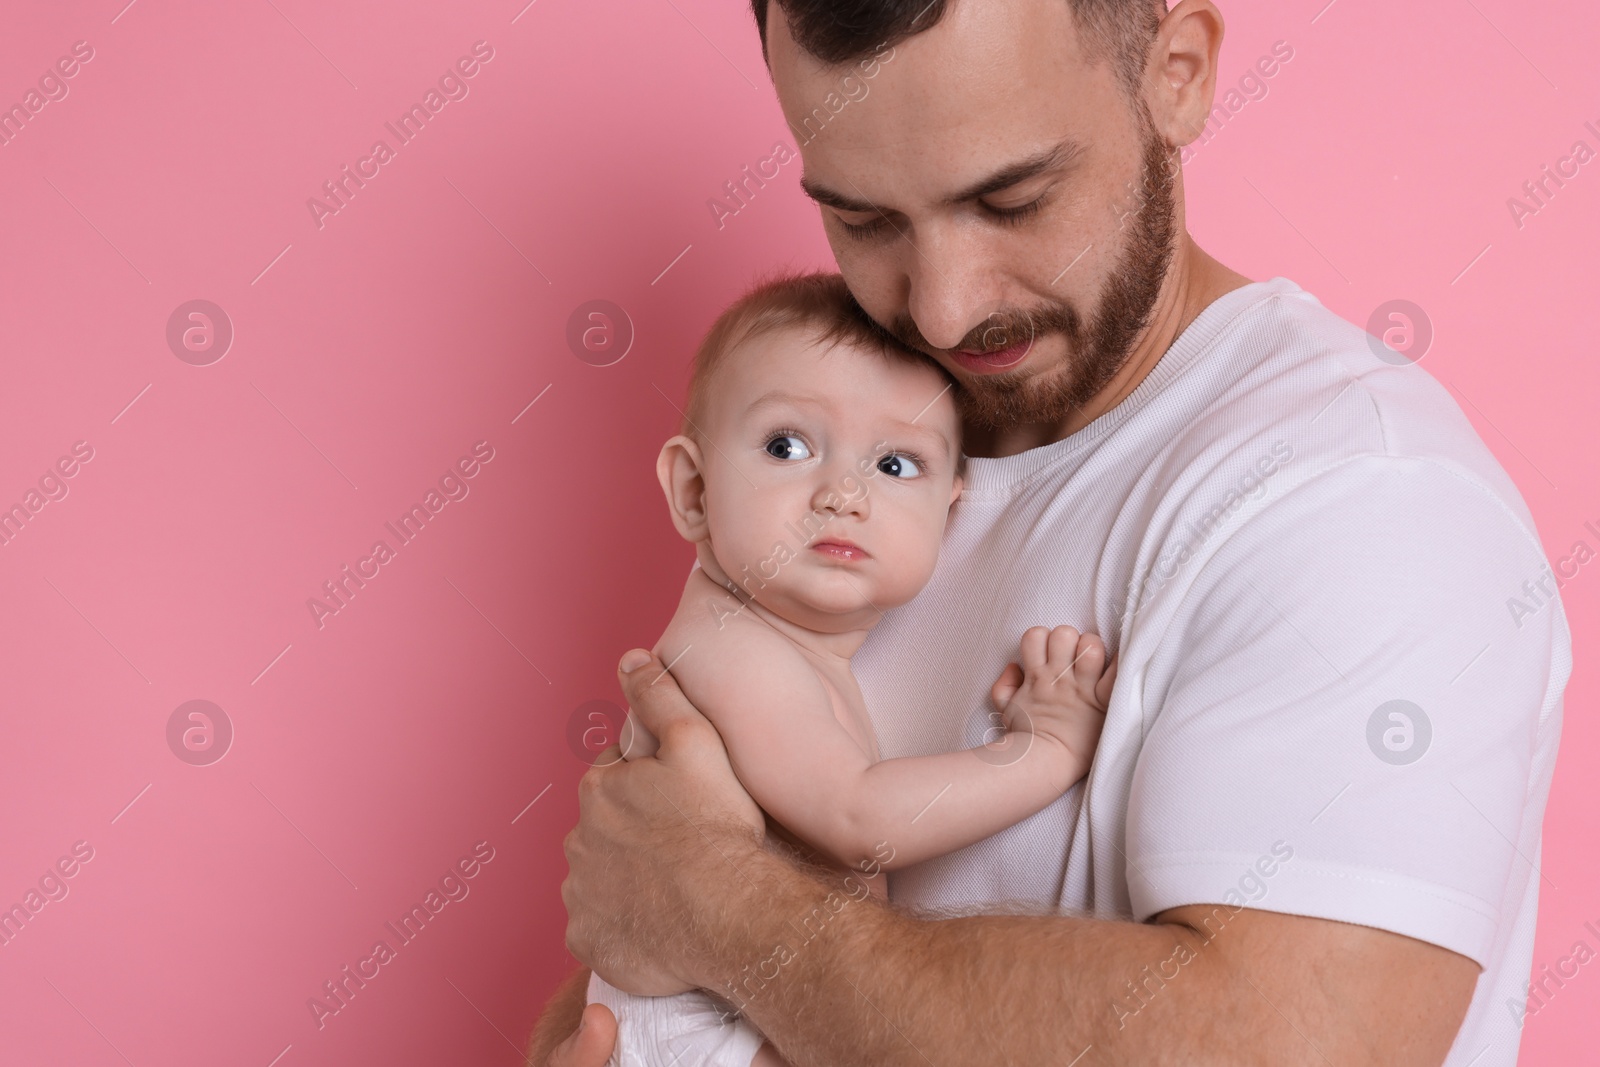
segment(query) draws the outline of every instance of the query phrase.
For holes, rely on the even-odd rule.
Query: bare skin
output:
[[[887,901],[887,880],[879,875],[976,843],[1053,802],[1087,773],[1115,677],[1099,637],[1067,626],[1029,628],[992,690],[1000,736],[973,750],[883,760],[850,659],[885,613],[913,597],[931,574],[949,507],[959,494],[958,423],[946,380],[931,365],[845,344],[819,345],[807,329],[787,328],[756,334],[725,354],[715,379],[703,385],[695,434],[671,437],[658,458],[658,475],[676,530],[696,548],[699,568],[690,573],[677,611],[654,650],[674,667],[673,679],[717,729],[740,781],[769,817],[768,830],[843,875],[850,899]],[[630,717],[619,742],[626,759],[648,758],[656,740]],[[753,991],[746,976],[714,991],[738,1006]]]
[[[676,665],[674,679],[714,723],[741,781],[770,817],[843,872],[865,872],[853,883],[885,896],[879,872],[897,870],[980,841],[1051,803],[1087,773],[1114,679],[1100,639],[1067,626],[1031,628],[1021,636],[1019,662],[1008,666],[992,689],[1005,734],[979,749],[882,760],[848,657],[820,637],[858,645],[865,632],[817,635],[754,602],[742,602],[701,570],[690,574],[678,610],[655,652]],[[620,742],[629,759],[637,758],[626,729]]]
[[[698,564],[656,649],[694,704],[718,728],[739,778],[769,816],[843,870],[867,871],[876,890],[878,870],[897,870],[978,842],[1051,803],[1087,772],[1113,682],[1102,640],[1068,626],[1034,626],[1021,636],[1020,653],[992,689],[998,728],[981,749],[881,760],[870,717],[849,661],[885,613],[909,601],[931,577],[949,508],[960,492],[957,418],[946,380],[932,366],[846,345],[818,346],[804,330],[782,329],[747,339],[726,355],[702,402],[697,434],[671,437],[658,457],[658,475],[675,529],[696,548]],[[627,758],[650,753],[649,743],[635,747],[626,728],[622,740]]]
[[[1320,919],[1206,904],[1174,908],[1145,923],[1060,916],[987,915],[927,922],[867,900],[844,907],[784,965],[748,1007],[749,1015],[794,1067],[852,1064],[994,1063],[1089,1064],[1440,1064],[1465,1016],[1480,968],[1465,956],[1390,932]],[[987,351],[986,324],[1065,301],[1087,321],[1114,295],[1118,253],[1129,247],[1118,213],[1140,171],[1140,124],[1106,66],[1083,60],[1067,6],[1059,0],[1019,0],[998,6],[955,0],[941,23],[897,44],[869,102],[802,147],[806,181],[845,279],[866,311],[945,365],[972,395],[998,395],[999,385],[961,360],[961,349]],[[663,743],[655,758],[590,771],[580,784],[580,822],[567,839],[568,949],[624,989],[708,987],[769,956],[838,887],[763,841],[760,811],[738,785],[716,733],[666,677],[660,661],[637,649],[623,658],[638,669],[620,676],[629,703]],[[1203,252],[1185,232],[1181,175],[1173,209],[1176,233],[1143,329],[1122,352],[1100,352],[1104,383],[1063,409],[1046,395],[1086,374],[1096,352],[1060,331],[1039,336],[1025,361],[1004,376],[1026,393],[1017,417],[991,425],[976,414],[967,425],[967,452],[1001,457],[1061,439],[1126,399],[1205,306],[1249,281]],[[1174,153],[1197,136],[1212,105],[1224,22],[1211,0],[1183,0],[1164,15],[1140,94],[1155,135]],[[769,9],[768,57],[779,99],[794,122],[840,73],[798,52],[775,5]],[[615,1035],[609,1011],[592,1006],[583,1031],[563,1041],[564,1027],[542,1025],[532,1064],[601,1067]],[[976,197],[959,191],[1065,137],[1085,148],[1072,161]],[[1133,982],[1151,991],[1136,1016],[1121,1019],[1108,1007]],[[1044,208],[1023,226],[1000,225],[992,213],[1040,201]],[[846,233],[881,216],[886,228],[870,241]],[[550,1008],[567,1025],[577,1013],[569,999]],[[658,887],[648,913],[635,900],[644,885]],[[624,967],[622,945],[651,946]]]
[[[913,919],[874,901],[836,902],[846,895],[839,876],[794,861],[763,841],[761,812],[738,787],[715,729],[683,697],[657,658],[635,649],[623,661],[643,665],[620,676],[630,704],[662,745],[655,758],[591,770],[580,783],[581,821],[565,844],[572,870],[562,894],[576,921],[568,925],[569,950],[644,991],[710,986],[786,944],[794,954],[745,1009],[794,1067],[852,1064],[1067,1063],[1087,1048],[1082,1064],[1439,1064],[1464,1016],[1479,970],[1474,962],[1442,948],[1368,927],[1224,906],[1172,908],[1147,924],[1053,916],[977,916],[934,922]],[[553,1015],[531,1062],[559,1067],[600,1067],[615,1035],[608,1010],[590,1005],[584,1030],[552,1050],[575,1006],[570,997],[553,1001]],[[641,925],[663,939],[646,968],[621,966],[622,944]],[[1120,1020],[1108,1005],[1127,994],[1130,980],[1146,989],[1147,1008]],[[631,889],[655,878],[660,890],[644,910]],[[809,940],[804,919],[831,911],[839,908]],[[660,879],[658,863],[672,864],[672,878]]]

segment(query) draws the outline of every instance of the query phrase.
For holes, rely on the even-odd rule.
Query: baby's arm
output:
[[[1086,773],[1099,732],[1113,672],[1105,670],[1105,650],[1098,638],[1066,627],[1030,629],[1022,641],[1020,670],[1012,664],[993,688],[1007,729],[1001,741],[970,750],[873,762],[837,721],[821,677],[789,640],[758,624],[728,628],[705,648],[693,648],[672,671],[689,697],[720,731],[738,777],[760,806],[795,835],[849,867],[871,860],[890,870],[950,852],[986,837],[1047,806]],[[875,847],[887,841],[894,859],[883,863]]]

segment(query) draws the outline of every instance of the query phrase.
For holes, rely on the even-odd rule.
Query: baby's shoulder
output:
[[[715,582],[698,568],[690,576],[676,612],[661,639],[658,654],[690,698],[709,715],[727,699],[745,697],[752,691],[793,690],[823,687],[814,667],[790,638],[760,617],[757,609]]]
[[[759,616],[758,609],[716,582],[698,567],[690,575],[676,611],[663,636],[661,654],[665,663],[693,644],[717,649],[720,655],[743,651],[800,657],[792,642]]]

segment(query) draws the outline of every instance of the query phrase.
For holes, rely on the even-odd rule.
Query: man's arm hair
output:
[[[1450,1050],[1471,1001],[1480,969],[1471,957],[1396,933],[1355,924],[1227,905],[1168,901],[1149,923],[1033,914],[934,916],[906,914],[859,891],[860,875],[798,866],[761,841],[758,809],[740,789],[715,727],[695,710],[653,656],[621,677],[630,705],[661,744],[657,757],[591,769],[579,783],[580,822],[563,844],[571,870],[561,892],[569,913],[568,948],[616,985],[642,992],[700,987],[731,1001],[795,1067],[952,1063],[1190,1065],[1383,1064],[1387,1067],[1437,1067]],[[1126,859],[1131,884],[1146,876]]]
[[[1221,905],[1198,905],[1169,910],[1148,924],[1046,915],[976,915],[929,921],[858,896],[765,850],[736,857],[741,876],[696,879],[717,922],[696,925],[716,942],[704,947],[702,982],[740,1007],[794,1066],[973,1064],[1291,1065],[1365,1064],[1437,1066],[1445,1058],[1469,1006],[1480,968],[1472,960],[1432,944],[1364,926]]]
[[[590,973],[589,969],[580,967],[561,982],[546,1004],[528,1044],[527,1067],[546,1067],[553,1049],[576,1031],[586,1003]]]

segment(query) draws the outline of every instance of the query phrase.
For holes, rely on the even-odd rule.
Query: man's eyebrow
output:
[[[1007,165],[944,199],[944,204],[951,205],[979,198],[1000,191],[1046,172],[1064,167],[1083,153],[1083,146],[1078,142],[1068,139],[1032,155]],[[799,183],[803,191],[817,203],[843,211],[866,213],[876,213],[882,209],[869,201],[845,195],[803,175]]]
[[[1040,152],[1008,165],[986,178],[947,198],[945,204],[955,204],[997,192],[1046,172],[1064,167],[1078,157],[1083,151],[1082,144],[1068,139]]]
[[[805,194],[819,204],[843,211],[868,213],[878,211],[877,207],[869,202],[849,197],[810,179],[802,174],[799,183]]]

